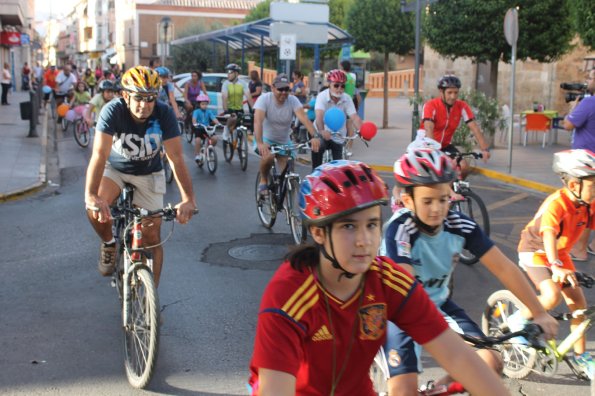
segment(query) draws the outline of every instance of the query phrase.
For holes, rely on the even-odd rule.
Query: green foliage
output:
[[[584,45],[595,51],[595,3],[591,0],[573,0],[571,4],[574,28],[575,30],[580,36]]]
[[[435,2],[431,5],[424,21],[424,34],[430,46],[442,55],[454,59],[460,57],[470,57],[478,63],[502,59],[510,62],[511,49],[505,39],[503,31],[503,21],[507,10],[519,4],[519,37],[517,45],[517,59],[522,60],[529,58],[542,62],[553,62],[571,49],[570,41],[574,35],[571,23],[569,0],[525,0],[521,2],[514,0],[451,0]]]
[[[502,116],[500,108],[496,99],[487,97],[483,92],[477,91],[460,91],[459,99],[466,101],[471,107],[474,113],[477,122],[484,136],[488,142],[492,142],[496,131],[505,127],[505,120]],[[462,123],[456,131],[453,137],[452,143],[457,146],[461,146],[466,151],[471,150],[475,144],[474,138],[470,130],[466,124]]]
[[[369,52],[376,51],[383,53],[389,53],[406,54],[414,48],[414,32],[413,15],[409,13],[401,13],[399,0],[376,0],[372,1],[354,1],[347,14],[346,25],[348,32],[355,38],[355,49]]]
[[[220,70],[225,66],[221,64],[213,64],[215,58],[223,62],[224,56],[224,50],[222,46],[217,46],[216,51],[216,56],[213,58],[213,49],[212,44],[205,42],[200,42],[171,47],[171,55],[173,59],[173,67],[174,73],[188,72],[192,70],[198,70],[202,71],[213,70]],[[202,25],[194,24],[188,26],[179,32],[179,37],[181,38],[204,33],[207,29]],[[215,30],[220,28],[221,24],[215,24],[208,30]]]
[[[330,23],[334,24],[342,28],[346,28],[346,19],[348,11],[351,6],[355,0],[330,0],[328,4],[329,6],[329,19]]]
[[[257,5],[255,8],[253,8],[245,18],[243,23],[246,23],[266,18],[268,18],[270,14],[270,6],[271,0],[265,0]]]

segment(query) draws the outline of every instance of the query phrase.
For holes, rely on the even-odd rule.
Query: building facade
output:
[[[8,62],[13,80],[13,89],[21,88],[21,72],[23,64],[27,62],[30,67],[35,59],[32,55],[32,41],[35,36],[32,26],[34,19],[34,0],[2,0],[0,3],[0,65]]]

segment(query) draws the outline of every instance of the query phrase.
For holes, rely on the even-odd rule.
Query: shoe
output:
[[[593,250],[588,246],[587,249],[587,253],[591,255],[595,255],[595,251]]]
[[[100,253],[100,259],[98,265],[98,270],[103,276],[107,276],[111,275],[114,271],[116,263],[116,243],[114,242],[111,244],[107,245],[104,243],[101,244]]]
[[[522,310],[518,310],[508,317],[508,327],[511,332],[515,332],[521,330],[530,322],[522,316],[521,311]],[[519,336],[520,337],[515,337],[510,340],[511,343],[517,344],[528,345],[528,341],[523,337]]]
[[[195,161],[198,165],[199,164],[203,162],[203,156],[200,154],[195,156]]]
[[[593,380],[595,372],[595,363],[592,358],[589,352],[584,352],[583,354],[574,356],[574,362],[578,367],[589,379],[589,380]]]
[[[268,186],[265,184],[259,184],[258,189],[258,191],[261,197],[267,197],[269,193]]]
[[[573,261],[578,262],[586,262],[588,261],[588,257],[583,259],[584,258],[579,258],[574,255],[571,253],[569,253],[570,256]]]

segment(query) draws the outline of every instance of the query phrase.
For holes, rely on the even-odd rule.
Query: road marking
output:
[[[488,211],[491,211],[524,199],[530,196],[529,195],[528,193],[520,193],[515,195],[514,195],[504,200],[496,202],[492,204],[487,206]]]

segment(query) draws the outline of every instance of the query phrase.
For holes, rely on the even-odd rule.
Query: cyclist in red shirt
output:
[[[447,324],[416,279],[388,258],[375,256],[382,237],[381,206],[388,202],[387,184],[370,168],[361,162],[340,160],[321,165],[302,182],[300,190],[300,208],[305,222],[309,225],[315,245],[300,245],[278,269],[264,292],[258,318],[253,356],[250,366],[252,394],[262,396],[348,395],[369,396],[376,395],[368,372],[376,353],[385,340],[388,319],[400,326],[425,347],[427,351],[473,394],[501,396],[509,394],[497,376]]]
[[[426,137],[433,139],[441,144],[441,150],[445,152],[459,152],[451,143],[453,136],[461,121],[465,122],[473,134],[482,151],[484,161],[490,158],[489,147],[475,119],[475,117],[469,105],[464,101],[458,99],[459,90],[461,86],[461,82],[456,76],[450,75],[444,75],[439,81],[437,86],[440,92],[440,96],[425,103],[423,110],[423,116],[420,128],[426,130]],[[461,163],[463,175],[467,173],[468,165],[464,159]]]

